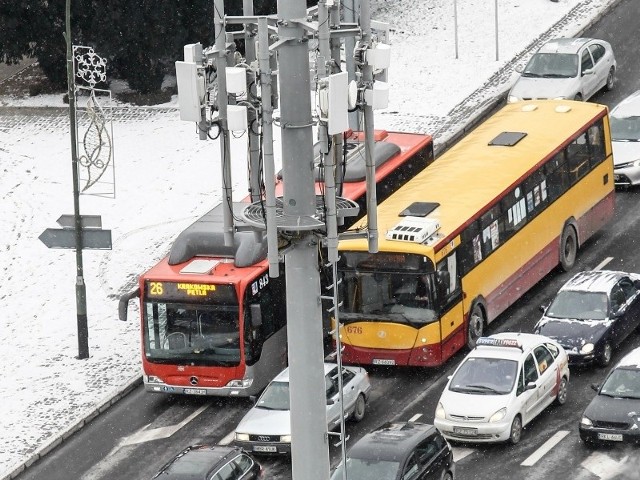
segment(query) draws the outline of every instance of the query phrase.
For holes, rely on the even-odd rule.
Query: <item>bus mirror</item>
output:
[[[127,314],[129,302],[132,298],[139,297],[140,293],[140,289],[136,287],[136,289],[120,297],[118,308],[118,312],[119,320],[123,321],[127,321]]]
[[[261,326],[262,324],[261,305],[259,304],[251,304],[250,307],[251,318],[253,327],[257,328]]]

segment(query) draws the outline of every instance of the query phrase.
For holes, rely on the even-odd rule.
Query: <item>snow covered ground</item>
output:
[[[177,99],[156,108],[121,107],[115,111],[113,127],[115,155],[116,199],[81,196],[81,214],[102,215],[103,228],[112,230],[113,249],[108,251],[85,250],[83,256],[88,306],[90,359],[78,360],[75,295],[75,256],[72,250],[48,250],[38,238],[45,228],[54,227],[60,214],[73,214],[69,128],[67,114],[56,109],[32,111],[10,109],[6,107],[63,106],[61,95],[26,98],[0,97],[0,267],[3,273],[0,282],[0,329],[2,381],[0,385],[0,479],[6,479],[43,453],[140,376],[139,337],[136,312],[132,306],[127,323],[117,321],[118,296],[130,289],[138,275],[166,255],[175,235],[219,202],[221,189],[218,143],[198,140],[194,125],[178,120]],[[550,37],[575,35],[617,0],[432,0],[373,0],[373,18],[391,24],[393,52],[389,79],[391,86],[389,109],[375,112],[376,128],[431,133],[441,145],[488,103],[511,86],[515,64],[526,62],[531,50]],[[235,162],[233,172],[234,200],[246,196],[246,165]],[[242,137],[232,143],[232,156],[244,159],[245,141]],[[457,8],[457,26],[454,20],[454,4]],[[496,3],[498,7],[496,45]]]

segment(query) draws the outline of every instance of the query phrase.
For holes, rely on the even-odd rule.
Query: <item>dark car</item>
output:
[[[622,359],[609,373],[601,385],[591,385],[597,394],[583,413],[579,426],[580,438],[587,443],[610,443],[619,442],[640,443],[640,348],[636,348]]]
[[[346,456],[346,467],[349,480],[399,480],[453,480],[455,472],[455,465],[451,448],[449,444],[434,426],[422,423],[407,422],[405,423],[389,423],[365,435],[350,448]],[[332,475],[330,480],[342,480],[344,464],[340,463]]]
[[[236,446],[210,445],[196,445],[188,447],[179,453],[159,470],[151,479],[176,480],[216,480],[220,479],[229,480],[255,480],[263,478],[263,470],[261,466],[252,456]]]
[[[610,363],[613,349],[617,346],[640,325],[640,276],[636,274],[603,270],[581,271],[570,279],[559,291],[549,306],[543,310],[543,315],[535,327],[535,332],[555,340],[568,352],[570,364],[589,364],[594,362],[604,367]]]

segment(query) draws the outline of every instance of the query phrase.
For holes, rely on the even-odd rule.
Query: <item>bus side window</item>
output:
[[[606,154],[603,140],[604,136],[603,130],[604,128],[602,119],[599,122],[589,128],[588,133],[588,138],[591,151],[591,164],[592,168],[601,163],[606,158]]]
[[[576,183],[581,178],[587,174],[590,170],[590,155],[586,132],[584,132],[575,139],[567,148],[569,167],[570,178],[572,183]]]

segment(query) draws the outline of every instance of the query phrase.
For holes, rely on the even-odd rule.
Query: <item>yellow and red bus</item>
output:
[[[366,238],[351,238],[340,241],[338,270],[341,306],[338,315],[342,347],[342,360],[346,363],[421,366],[439,366],[465,345],[472,348],[488,324],[559,264],[565,271],[573,267],[579,247],[613,216],[615,201],[612,152],[607,107],[591,103],[547,100],[509,104],[482,123],[378,207],[379,248],[379,253],[368,253]],[[350,230],[364,229],[367,221],[363,219]]]
[[[168,256],[139,277],[138,288],[120,299],[120,318],[125,320],[129,299],[140,297],[143,381],[146,391],[162,393],[245,397],[259,393],[274,376],[286,366],[287,358],[285,277],[283,267],[279,278],[269,278],[268,270],[266,235],[239,228],[234,234],[234,246],[225,246],[223,235],[223,214],[220,205],[192,224],[177,237]],[[433,161],[433,143],[429,135],[377,132],[373,158],[377,165],[376,178],[378,195],[385,196]],[[346,139],[343,196],[364,205],[365,188],[363,139],[359,133],[351,133]],[[238,218],[247,203],[239,202],[233,205]],[[323,185],[317,183],[318,193]]]

